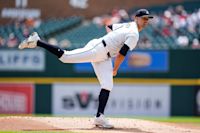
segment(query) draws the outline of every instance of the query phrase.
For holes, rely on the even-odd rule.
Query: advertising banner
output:
[[[0,71],[8,70],[11,71],[44,71],[45,67],[45,55],[44,51],[40,50],[25,50],[21,51],[17,50],[1,50],[0,53]]]
[[[131,72],[167,72],[169,69],[169,55],[168,51],[162,50],[156,51],[150,50],[152,51],[142,50],[144,51],[139,51],[129,52],[122,64],[120,65],[119,72],[124,72],[122,73]],[[74,64],[74,68],[76,72],[80,73],[93,72],[93,69],[91,64],[89,63],[77,63],[79,64]]]
[[[122,63],[120,67],[119,72],[167,72],[169,69],[169,58],[168,51],[164,50],[154,51],[150,50],[152,51],[143,50],[145,51],[138,51],[130,52],[127,56],[123,63]]]
[[[1,85],[0,83],[0,113],[3,114],[29,114],[33,113],[33,103],[34,89],[33,85],[29,84],[6,84],[2,83]]]
[[[170,116],[170,85],[144,85],[122,84],[116,84],[110,95],[109,101],[108,101],[106,109],[106,114],[113,115],[122,115],[127,116],[125,115],[146,116]],[[73,84],[58,84],[53,84],[52,105],[52,114],[73,115],[92,115],[96,113],[98,101],[98,97],[100,89],[98,84],[85,84],[81,83]]]

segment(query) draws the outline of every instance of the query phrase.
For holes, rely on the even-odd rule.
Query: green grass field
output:
[[[181,123],[199,123],[200,125],[200,117],[177,117],[173,116],[175,117],[137,117],[139,118],[136,117],[135,119],[139,119],[148,120],[162,122],[166,122]]]

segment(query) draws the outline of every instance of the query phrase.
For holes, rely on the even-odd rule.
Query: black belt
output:
[[[106,43],[103,39],[102,42],[105,48],[107,45]],[[108,51],[107,56],[110,58],[111,57],[109,52]]]

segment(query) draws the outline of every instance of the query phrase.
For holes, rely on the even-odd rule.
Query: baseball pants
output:
[[[101,88],[111,91],[113,87],[113,69],[111,57],[110,59],[107,54],[108,52],[108,51],[104,46],[101,39],[94,39],[87,43],[87,44],[85,47],[77,49],[70,51],[66,51],[65,49],[64,54],[58,59],[64,63],[80,63],[91,62],[98,80],[101,86]]]

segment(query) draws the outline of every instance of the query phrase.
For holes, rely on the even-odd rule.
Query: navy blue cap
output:
[[[139,9],[138,11],[137,9],[135,16],[138,17],[147,17],[151,19],[153,18],[152,14],[151,16],[148,10],[146,9]]]

